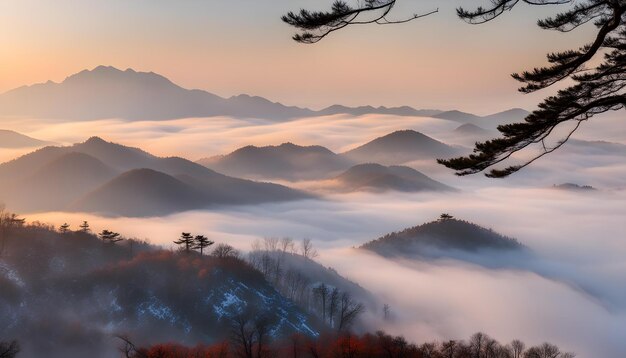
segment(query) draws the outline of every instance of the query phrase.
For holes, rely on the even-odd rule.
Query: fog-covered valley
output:
[[[438,158],[468,153],[474,142],[493,137],[496,125],[522,119],[525,112],[518,109],[481,117],[455,111],[416,115],[412,112],[400,115],[373,108],[369,113],[329,113],[322,111],[303,118],[286,117],[278,121],[220,115],[196,118],[70,120],[3,117],[3,127],[32,137],[20,147],[0,148],[0,200],[30,223],[38,221],[58,228],[66,222],[75,231],[86,220],[94,234],[109,230],[168,249],[178,249],[174,243],[183,232],[204,235],[215,242],[232,245],[245,257],[265,238],[310,239],[320,255],[314,259],[368,291],[376,303],[364,311],[358,327],[361,331],[382,329],[415,341],[461,339],[481,330],[506,343],[517,337],[534,346],[548,340],[581,357],[619,357],[626,349],[623,334],[626,329],[626,205],[626,133],[619,124],[623,113],[609,113],[602,123],[587,123],[584,130],[558,151],[505,180],[489,179],[480,175],[460,177],[434,161]],[[442,212],[518,241],[524,250],[502,250],[478,246],[475,235],[465,231],[450,233],[450,239],[467,240],[469,247],[428,247],[425,255],[379,255],[359,247],[388,234],[442,219]],[[382,307],[389,304],[390,312],[383,318]],[[398,246],[398,251],[410,252],[409,246]],[[314,270],[303,264],[303,270]]]
[[[595,155],[567,154],[566,149],[516,177],[503,182],[480,178],[456,178],[436,169],[434,176],[458,188],[458,192],[405,193],[401,192],[331,194],[318,199],[187,212],[160,217],[140,218],[106,217],[82,213],[49,212],[24,214],[30,220],[39,220],[57,225],[67,222],[75,226],[87,219],[96,231],[107,228],[170,248],[181,231],[203,233],[216,241],[228,243],[243,251],[249,251],[254,241],[264,237],[311,238],[320,252],[318,260],[374,293],[381,303],[388,303],[396,315],[393,324],[382,322],[379,313],[370,312],[365,317],[366,324],[414,339],[464,337],[478,330],[489,332],[495,337],[506,341],[516,337],[535,343],[548,340],[585,356],[615,356],[626,348],[619,332],[626,328],[626,268],[623,263],[626,247],[623,242],[626,216],[623,163],[603,156],[596,162]],[[443,211],[517,239],[532,250],[537,257],[518,266],[490,269],[454,258],[431,260],[386,259],[354,248],[388,233],[435,220]],[[555,189],[551,185],[569,181],[592,185],[598,189],[592,192]],[[599,164],[597,168],[579,168],[573,173],[569,168],[581,160]],[[484,257],[486,261],[515,262],[515,255]],[[311,188],[311,182],[282,182],[296,187]],[[415,166],[432,175],[426,168],[436,168],[434,164]],[[423,126],[416,118],[413,128]]]

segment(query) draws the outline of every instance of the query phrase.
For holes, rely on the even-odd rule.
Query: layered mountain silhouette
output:
[[[524,119],[530,112],[519,108],[512,109],[485,116],[480,116],[456,110],[448,111],[432,115],[432,117],[454,121],[463,124],[470,123],[489,130],[496,130],[499,125],[508,124],[518,122],[522,122]]]
[[[21,208],[35,208],[39,210],[56,210],[73,201],[78,199],[85,193],[118,175],[118,171],[92,156],[78,152],[70,152],[61,155],[37,168],[33,174],[22,176],[13,181],[7,181],[6,190],[0,190],[0,200],[5,201],[9,204],[18,203]]]
[[[461,135],[470,136],[479,136],[490,135],[493,133],[474,124],[470,123],[466,123],[461,125],[454,130],[454,133]]]
[[[430,191],[452,191],[454,189],[444,184],[434,180],[414,169],[404,166],[386,166],[371,163],[369,164],[362,164],[354,166],[332,180],[338,185],[341,190],[353,192],[354,191],[386,191],[390,190],[407,192]]]
[[[341,105],[333,105],[316,112],[317,115],[349,114],[357,116],[369,114],[382,114],[400,116],[420,116],[429,117],[441,113],[442,111],[429,109],[419,110],[408,106],[394,107],[389,107],[381,106],[377,107],[369,106],[349,107]]]
[[[571,153],[578,153],[588,155],[609,155],[622,156],[626,155],[626,145],[619,143],[604,141],[593,141],[577,139],[569,139],[566,144],[562,148],[564,152]]]
[[[596,191],[597,189],[589,185],[582,185],[574,183],[561,183],[563,184],[554,185],[553,188],[562,190],[575,191]]]
[[[247,146],[239,149],[227,155],[201,159],[198,163],[222,173],[239,177],[273,179],[296,180],[306,180],[326,178],[331,175],[347,168],[352,164],[350,160],[334,153],[325,147],[319,146],[300,146],[290,143],[284,143],[277,146],[267,146],[263,147]]]
[[[150,169],[134,169],[120,175],[96,189],[88,193],[78,200],[70,205],[70,209],[78,211],[91,212],[104,212],[113,213],[124,216],[134,216],[141,215],[149,209],[149,215],[156,215],[187,210],[191,208],[201,208],[206,205],[208,199],[192,187],[167,174]]]
[[[33,138],[19,133],[14,131],[8,130],[0,130],[0,148],[28,148],[39,147],[51,144],[52,143]]]
[[[123,71],[112,67],[100,66],[90,70],[85,70],[70,76],[60,83],[50,82],[21,87],[10,91],[0,96],[0,115],[23,116],[58,119],[77,120],[89,120],[107,118],[119,118],[131,120],[159,120],[192,117],[203,117],[224,115],[245,118],[255,118],[281,120],[312,115],[312,111],[271,102],[263,98],[244,95],[223,98],[203,90],[187,90],[173,83],[163,76],[150,72],[139,72],[129,69]]]
[[[469,222],[452,218],[446,218],[409,228],[399,232],[393,232],[363,245],[361,248],[372,251],[384,256],[395,257],[420,258],[443,258],[447,257],[456,258],[483,264],[493,265],[499,256],[493,256],[493,252],[505,256],[512,253],[527,253],[527,249],[516,240]],[[483,252],[491,253],[488,257],[480,257]]]
[[[187,210],[207,208],[214,205],[235,205],[282,201],[310,198],[308,194],[279,185],[229,177],[182,158],[160,158],[138,149],[107,142],[96,136],[84,142],[67,147],[47,147],[0,165],[0,199],[11,207],[23,211],[66,210],[86,211],[129,216],[147,216],[167,214]]]
[[[481,127],[475,124],[471,123],[466,123],[459,126],[448,134],[446,137],[446,141],[448,141],[462,145],[469,148],[474,146],[476,142],[483,142],[495,138],[499,136],[499,132],[492,130],[488,130]],[[469,149],[465,150],[469,152]]]
[[[250,118],[274,121],[283,121],[297,118],[341,114],[355,115],[378,114],[402,116],[431,116],[463,122],[469,120],[472,115],[457,111],[421,110],[406,106],[397,107],[371,106],[349,107],[337,104],[318,111],[305,108],[284,105],[261,97],[244,94],[225,98],[203,90],[182,88],[163,76],[152,72],[141,72],[130,69],[122,70],[109,66],[99,66],[91,70],[84,70],[68,77],[60,83],[50,81],[14,89],[0,95],[0,116],[30,117],[63,120],[90,120],[110,118],[119,118],[129,120],[161,120],[196,117],[230,116],[238,118]],[[500,120],[508,121],[509,116],[517,118],[520,110],[513,110],[490,116],[482,117],[474,116],[478,120],[482,120],[491,125],[498,125]]]
[[[367,143],[349,151],[343,153],[344,156],[358,163],[378,163],[388,165],[395,165],[418,160],[433,160],[437,158],[447,158],[459,154],[459,150],[416,131],[412,130],[400,130],[375,139]]]

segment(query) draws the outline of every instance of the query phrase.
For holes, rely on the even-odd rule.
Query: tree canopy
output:
[[[120,234],[109,230],[104,229],[101,233],[97,234],[103,242],[111,244],[114,244],[124,239],[120,237]]]
[[[533,93],[569,79],[573,84],[544,99],[537,109],[528,115],[523,122],[498,126],[501,137],[477,143],[471,155],[449,159],[439,159],[439,163],[456,171],[457,175],[473,174],[489,170],[486,175],[490,177],[505,177],[561,147],[584,122],[601,113],[620,110],[626,108],[626,0],[490,0],[490,5],[470,10],[461,7],[457,9],[457,16],[471,24],[481,24],[492,20],[512,9],[521,2],[533,6],[562,5],[566,10],[554,16],[539,20],[537,24],[542,29],[563,32],[570,32],[589,22],[597,28],[594,40],[575,49],[547,54],[548,65],[511,75],[523,85],[519,90],[523,93]],[[303,9],[298,12],[288,12],[282,20],[301,31],[292,38],[296,41],[307,44],[318,42],[331,33],[351,25],[368,24],[389,24],[406,22],[437,12],[436,10],[422,14],[416,14],[404,19],[388,20],[397,0],[366,0],[353,7],[343,0],[336,0],[329,11],[311,11]],[[540,148],[540,152],[520,164],[511,164],[501,169],[493,167],[510,160],[512,155],[531,146]],[[569,122],[573,127],[551,145],[548,141],[559,135],[556,127]],[[591,61],[602,55],[601,61]]]

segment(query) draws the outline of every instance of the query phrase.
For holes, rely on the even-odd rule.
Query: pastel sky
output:
[[[409,105],[420,108],[461,109],[478,113],[487,113],[514,107],[531,108],[549,92],[527,95],[516,93],[517,84],[509,75],[513,72],[543,64],[546,52],[576,47],[590,39],[593,34],[588,26],[568,35],[539,30],[535,24],[537,19],[555,11],[545,7],[533,8],[523,5],[494,22],[479,26],[466,24],[457,18],[454,9],[462,3],[467,7],[487,2],[472,0],[411,1],[401,0],[393,13],[399,18],[417,12],[427,12],[439,7],[439,13],[404,25],[388,26],[364,26],[347,29],[315,45],[300,45],[289,39],[295,30],[280,22],[280,15],[300,7],[326,9],[332,0],[132,0],[4,0],[0,4],[0,93],[18,86],[51,80],[62,81],[67,75],[102,64],[160,73],[183,87],[204,89],[223,96],[245,93],[260,95],[283,103],[318,108],[336,103],[351,105]]]

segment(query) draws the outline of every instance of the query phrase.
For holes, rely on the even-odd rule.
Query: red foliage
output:
[[[140,349],[136,352],[135,357],[150,358],[226,358],[232,356],[229,352],[229,345],[226,343],[222,343],[209,346],[200,345],[192,348],[185,347],[178,344],[171,343],[155,345],[149,348],[145,348]]]
[[[354,358],[377,357],[395,357],[420,358],[424,356],[415,345],[408,344],[402,337],[393,337],[380,332],[375,334],[367,334],[360,336],[349,334],[337,335],[326,335],[314,339],[298,334],[262,349],[262,357],[258,357],[254,348],[253,358],[274,357],[305,357],[328,358]],[[210,346],[200,346],[193,348],[188,348],[175,344],[163,344],[154,346],[147,349],[140,349],[135,357],[156,358],[226,358],[240,356],[236,347],[230,348],[226,342]]]

